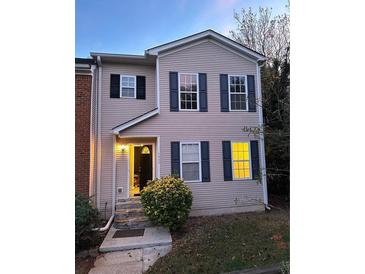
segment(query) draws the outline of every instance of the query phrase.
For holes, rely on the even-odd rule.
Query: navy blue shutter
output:
[[[171,142],[171,175],[174,176],[180,177],[180,143],[178,142]]]
[[[178,73],[176,72],[169,72],[170,91],[170,111],[179,111],[179,107],[178,102],[179,102],[178,97]]]
[[[207,141],[201,141],[201,166],[202,178],[202,182],[210,182],[210,170],[209,151],[209,142]]]
[[[224,177],[224,181],[231,181],[232,179],[232,171],[231,152],[231,142],[229,141],[222,141],[223,153],[223,163]]]
[[[146,85],[145,76],[137,76],[136,79],[137,83],[136,84],[136,99],[146,99]]]
[[[202,112],[206,112],[208,111],[207,92],[207,77],[206,73],[199,73],[199,111]]]
[[[110,79],[110,98],[120,98],[120,75],[118,74],[111,74]]]
[[[228,112],[229,110],[229,103],[228,80],[228,75],[226,74],[220,74],[220,88],[221,106],[221,112]]]
[[[251,163],[252,175],[252,179],[259,179],[260,172],[259,171],[259,156],[258,141],[256,140],[254,141],[250,141],[251,157]]]
[[[256,104],[255,87],[255,80],[253,75],[247,75],[248,93],[248,108],[249,112],[256,112]]]

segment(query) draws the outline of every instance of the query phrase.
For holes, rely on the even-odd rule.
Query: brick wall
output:
[[[92,77],[89,75],[75,75],[75,188],[76,192],[81,193],[87,196],[89,195],[89,183],[90,139],[90,111],[91,91]]]

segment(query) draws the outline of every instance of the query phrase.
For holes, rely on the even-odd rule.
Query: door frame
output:
[[[147,145],[152,145],[152,179],[155,179],[156,177],[156,170],[155,172],[156,164],[156,147],[155,143],[147,142],[148,143],[134,142],[130,142],[132,143],[128,143],[128,145],[133,145],[133,150],[135,145],[142,145],[140,144]],[[130,164],[131,166],[130,159],[130,150],[128,153],[128,167],[127,165],[128,171],[127,173],[128,177],[128,182],[127,193],[128,198],[132,198],[130,196]]]

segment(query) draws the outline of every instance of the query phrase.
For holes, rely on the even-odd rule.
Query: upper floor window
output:
[[[244,75],[230,75],[229,78],[229,90],[230,110],[234,111],[237,110],[242,111],[246,111],[248,110],[247,89],[247,77]]]
[[[241,179],[249,179],[251,178],[250,171],[250,162],[249,143],[247,142],[232,142],[232,168],[233,178],[234,180]]]
[[[121,75],[121,76],[120,97],[132,98],[136,98],[136,76]]]
[[[198,110],[198,104],[199,100],[198,95],[198,74],[186,73],[179,73],[179,100],[180,110]]]
[[[196,182],[201,181],[201,176],[200,172],[201,170],[200,165],[201,167],[200,146],[200,142],[195,142],[197,143],[181,143],[181,173],[180,171],[181,176],[185,181],[192,182]]]

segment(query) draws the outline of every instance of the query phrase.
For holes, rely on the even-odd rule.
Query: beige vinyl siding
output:
[[[156,83],[155,66],[103,63],[102,72],[102,86],[101,90],[102,94],[101,99],[101,170],[100,193],[100,208],[103,212],[105,207],[105,203],[107,203],[106,208],[108,215],[111,211],[112,197],[112,190],[113,140],[115,137],[112,133],[111,129],[118,125],[156,108]],[[146,77],[146,99],[144,100],[132,98],[110,98],[110,74],[142,75]],[[117,168],[117,174],[120,174],[121,170]]]
[[[219,74],[238,74],[255,75],[256,80],[256,64],[209,41],[200,44],[160,58],[160,114],[122,132],[122,136],[148,135],[152,136],[159,135],[161,144],[160,153],[161,176],[169,175],[171,171],[170,141],[209,141],[210,153],[211,182],[197,183],[189,183],[194,195],[193,206],[193,211],[202,210],[213,210],[219,208],[242,207],[242,211],[250,205],[263,205],[263,186],[255,181],[233,181],[227,182],[223,180],[222,140],[239,141],[248,141],[256,138],[245,136],[240,129],[244,126],[257,126],[259,119],[258,112],[220,112],[220,89]],[[201,73],[207,73],[208,99],[208,112],[170,112],[169,91],[169,71]]]

